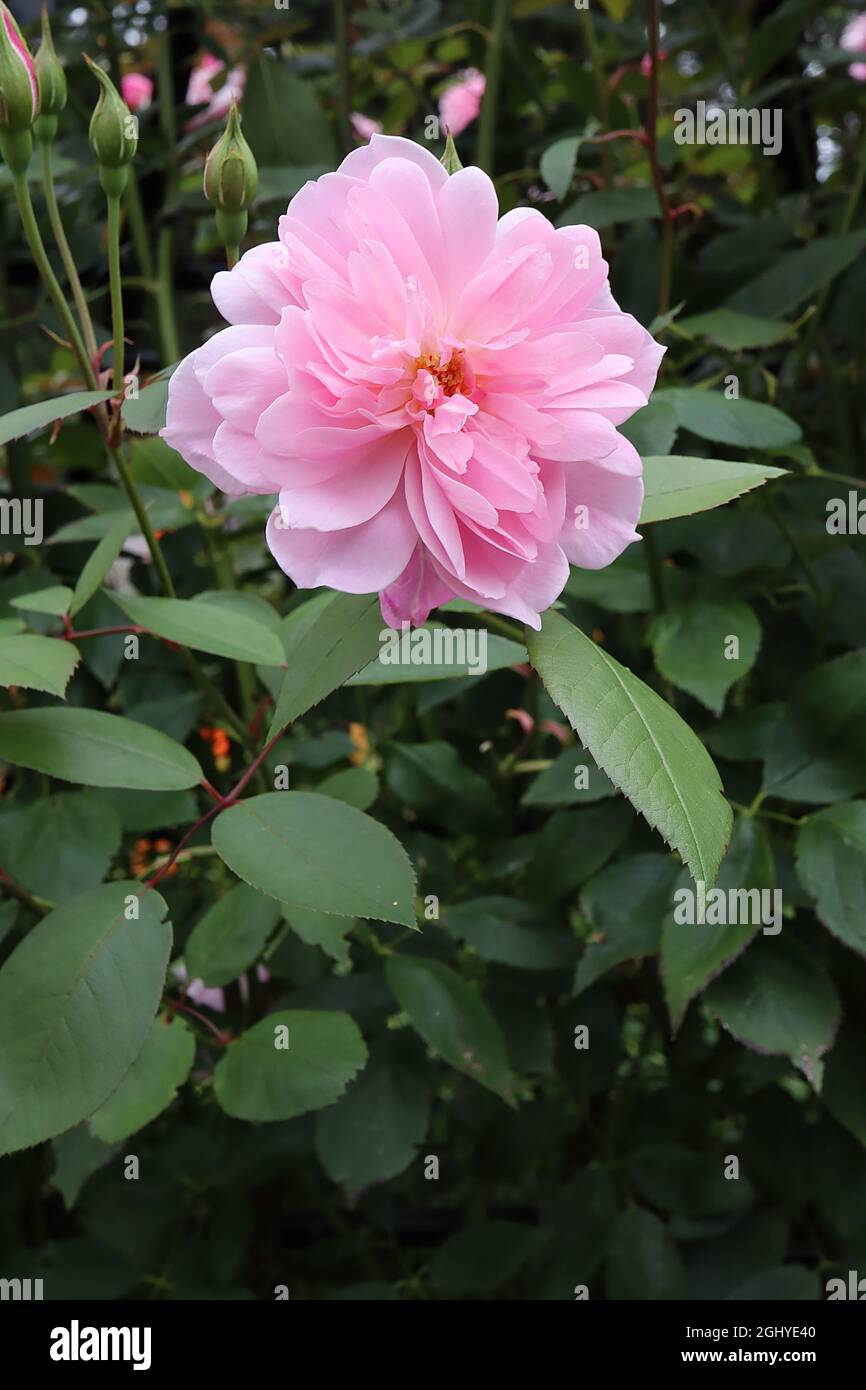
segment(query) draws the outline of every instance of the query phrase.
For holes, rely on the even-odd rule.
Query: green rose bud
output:
[[[450,176],[459,171],[464,167],[461,162],[457,153],[453,138],[449,130],[446,139],[445,150],[440,162]]]
[[[7,6],[0,0],[0,151],[14,174],[26,173],[32,152],[31,128],[39,112],[39,88],[34,62],[17,24]]]
[[[215,207],[217,227],[226,248],[237,250],[246,231],[248,219],[247,211],[255,196],[258,184],[258,170],[251,150],[241,131],[241,119],[233,98],[225,130],[207,157],[204,173],[204,193],[210,203]]]
[[[38,140],[48,143],[56,137],[58,118],[65,107],[67,98],[67,86],[65,74],[55,51],[47,11],[43,5],[42,12],[42,40],[35,58],[35,65],[40,95],[40,113],[35,123],[34,132]]]
[[[127,167],[134,157],[138,141],[138,119],[131,113],[109,77],[97,64],[84,55],[89,67],[99,81],[102,89],[91,119],[89,130],[89,140],[99,166],[100,181],[106,194],[120,196],[125,187],[128,173]]]

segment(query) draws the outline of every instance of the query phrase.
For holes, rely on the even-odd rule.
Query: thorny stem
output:
[[[169,871],[193,836],[218,814],[235,803],[258,770],[271,750],[283,735],[282,727],[259,751],[233,788],[225,797],[221,797],[209,783],[202,781],[201,786],[212,796],[217,794],[218,800],[189,829],[167,859],[152,877],[144,884],[142,892],[154,888]]]

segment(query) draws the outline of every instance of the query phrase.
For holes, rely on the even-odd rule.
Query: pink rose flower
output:
[[[535,626],[566,583],[569,560],[588,569],[606,566],[634,540],[642,501],[641,459],[616,427],[647,402],[664,350],[613,299],[597,232],[581,225],[557,229],[536,209],[518,208],[500,219],[494,184],[473,166],[449,176],[431,153],[407,139],[378,135],[346,158],[337,172],[305,184],[279,222],[279,241],[255,247],[212,281],[213,300],[230,325],[185,359],[171,378],[165,440],[228,494],[280,494],[266,532],[276,562],[302,588],[325,585],[351,593],[379,592],[386,623],[423,622],[431,609],[456,595]]]
[[[130,111],[146,110],[151,104],[154,88],[153,81],[143,73],[133,72],[121,76],[121,94]]]
[[[374,134],[382,133],[382,126],[380,122],[361,113],[352,112],[350,116],[350,122],[354,133],[360,140],[368,141]]]
[[[242,98],[246,81],[246,71],[242,64],[229,69],[222,85],[214,89],[213,82],[216,77],[225,71],[225,64],[211,53],[205,53],[191,72],[185,99],[187,106],[206,106],[205,110],[191,118],[186,124],[186,130],[194,130],[211,121],[224,118],[228,113],[233,95],[239,103]]]
[[[5,37],[12,51],[9,75],[10,90],[5,93],[0,89],[0,128],[15,131],[29,129],[39,114],[40,104],[38,81],[33,58],[13,16],[5,4],[0,2],[0,9]]]
[[[854,17],[848,24],[843,32],[840,42],[840,46],[854,52],[866,54],[866,12]],[[866,81],[866,62],[853,63],[847,70],[851,77],[859,81]]]
[[[470,68],[460,73],[458,82],[447,88],[440,97],[439,112],[441,122],[453,136],[460,133],[477,118],[486,86],[486,80],[483,74],[476,69]]]

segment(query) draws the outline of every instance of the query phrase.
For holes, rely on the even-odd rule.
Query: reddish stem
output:
[[[59,634],[60,640],[72,640],[118,634],[141,634],[150,633],[149,629],[140,625],[132,624],[107,626],[84,630],[76,630],[69,624],[63,634]]]
[[[219,813],[234,804],[272,748],[284,734],[282,728],[262,748],[231,790],[225,797],[221,797],[218,792],[203,780],[202,784],[209,793],[217,798],[216,803],[192,825],[176,846],[167,860],[143,886],[143,892],[154,888],[170,870],[187,844],[199,830]]]

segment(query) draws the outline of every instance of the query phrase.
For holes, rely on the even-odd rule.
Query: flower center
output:
[[[426,353],[415,360],[416,372],[426,372],[437,381],[445,397],[467,392],[467,385],[463,351],[454,349],[446,363],[442,364],[439,353]]]

